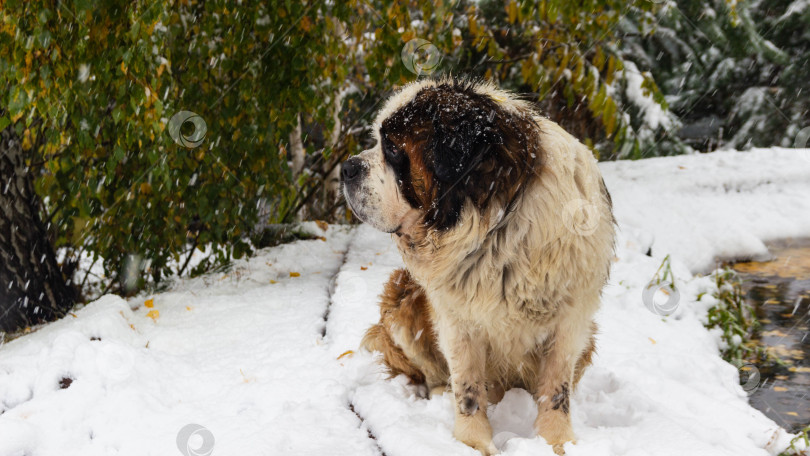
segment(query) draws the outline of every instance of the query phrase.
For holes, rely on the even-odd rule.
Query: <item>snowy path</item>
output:
[[[390,271],[402,264],[390,237],[363,226],[353,229],[333,227],[322,233],[327,239],[298,242],[264,251],[248,261],[238,261],[231,272],[182,282],[168,292],[125,300],[109,295],[62,320],[0,347],[0,456],[95,455],[193,455],[178,449],[178,432],[189,423],[201,424],[214,438],[212,455],[302,455],[323,456],[478,455],[451,437],[453,415],[449,396],[424,400],[401,378],[387,381],[370,354],[355,352],[363,332],[379,317],[375,302]],[[718,358],[718,339],[700,324],[709,302],[696,300],[699,293],[712,290],[712,280],[691,276],[714,256],[762,254],[761,240],[810,234],[810,151],[757,151],[734,159],[724,153],[604,164],[605,180],[612,191],[622,232],[612,273],[598,317],[600,328],[597,357],[573,398],[572,415],[580,443],[566,447],[569,455],[770,455],[782,450],[789,438],[778,426],[748,405],[743,389],[737,385],[737,369]],[[505,455],[552,455],[551,448],[532,434],[533,404],[527,392],[515,389],[489,411],[497,445]],[[642,304],[641,291],[670,251],[681,297],[677,311],[667,319],[653,314]],[[196,449],[206,431],[181,442]],[[652,244],[653,258],[644,254]]]

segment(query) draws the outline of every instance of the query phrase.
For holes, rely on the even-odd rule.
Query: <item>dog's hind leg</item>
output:
[[[413,281],[409,273],[401,269],[393,272],[385,286],[380,303],[380,322],[368,329],[361,346],[371,351],[378,351],[382,353],[384,362],[392,377],[404,373],[414,384],[424,384],[429,392],[439,391],[446,386],[449,380],[449,373],[446,362],[437,345],[432,319],[432,312],[423,289]]]

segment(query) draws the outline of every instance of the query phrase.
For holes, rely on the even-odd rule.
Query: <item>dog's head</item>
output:
[[[454,80],[419,82],[408,86],[392,96],[378,115],[373,129],[378,145],[346,161],[342,168],[344,194],[350,207],[359,218],[380,230],[391,233],[405,232],[417,222],[438,230],[448,230],[457,224],[464,210],[484,211],[497,203],[506,211],[522,189],[522,185],[537,166],[539,151],[534,113],[528,105],[495,88],[491,84]]]

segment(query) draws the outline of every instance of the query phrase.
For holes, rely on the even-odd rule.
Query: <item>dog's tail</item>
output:
[[[413,365],[400,347],[398,347],[388,332],[386,327],[381,324],[375,324],[369,328],[362,340],[360,347],[372,352],[376,351],[381,353],[383,357],[384,363],[388,369],[390,376],[394,377],[400,374],[405,374],[415,384],[422,384],[426,382],[425,374],[420,369]]]

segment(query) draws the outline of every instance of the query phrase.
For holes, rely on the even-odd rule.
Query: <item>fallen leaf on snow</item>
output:
[[[300,277],[300,273],[296,272],[291,272],[289,273],[290,277]]]
[[[147,308],[153,308],[154,306],[154,299],[149,299],[145,301],[144,304]]]
[[[150,318],[151,318],[156,322],[159,317],[159,311],[155,309],[151,310],[145,315]]]

